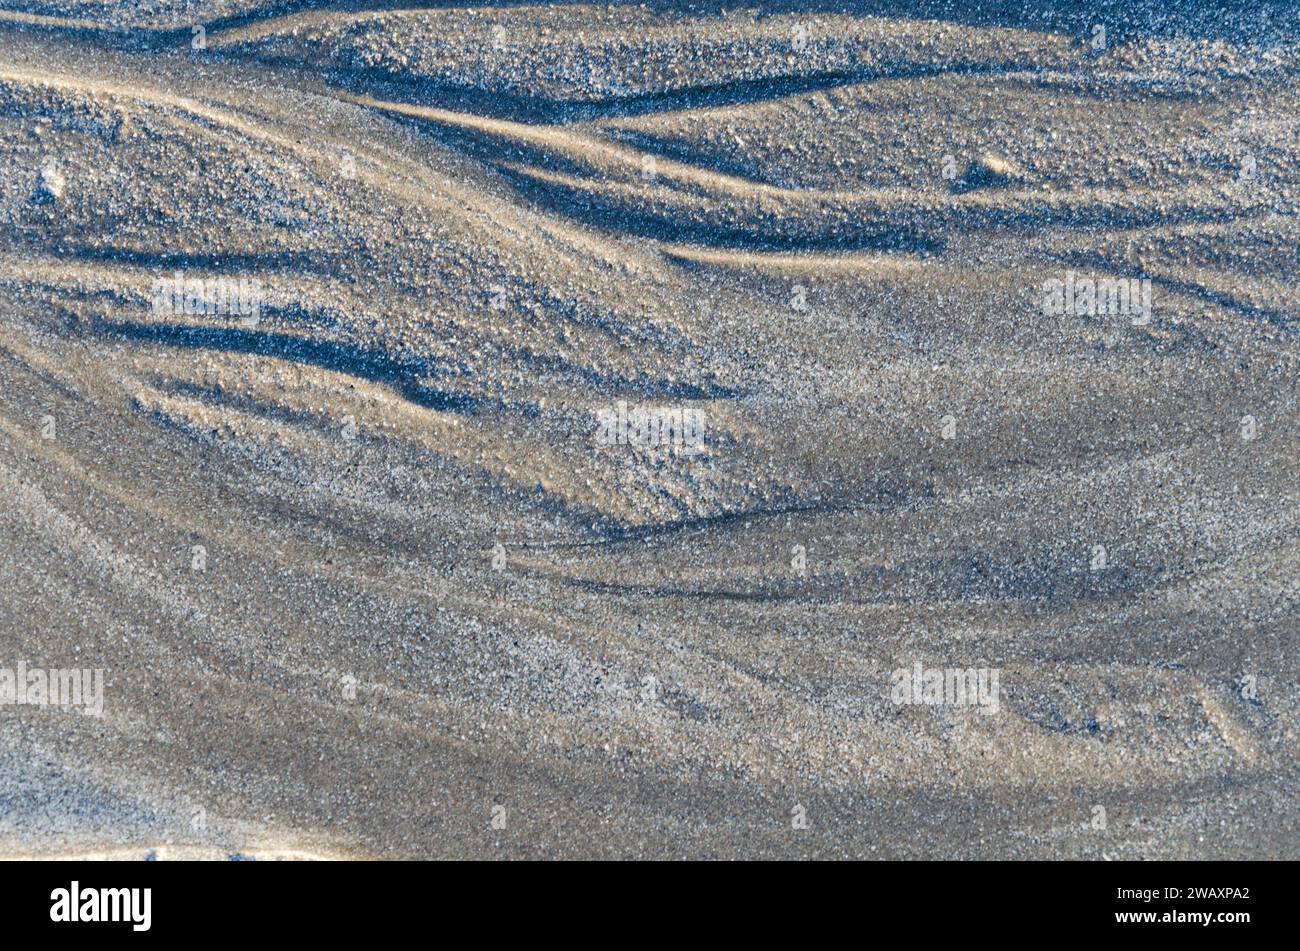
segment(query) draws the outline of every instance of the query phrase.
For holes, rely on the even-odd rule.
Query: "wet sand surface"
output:
[[[0,1],[0,668],[103,670],[103,715],[31,703],[0,704],[0,855],[110,857],[1297,858],[1300,369],[1300,22],[1290,4],[780,3],[753,10],[662,4],[410,8],[388,3]],[[977,671],[992,695],[900,700],[928,671]]]

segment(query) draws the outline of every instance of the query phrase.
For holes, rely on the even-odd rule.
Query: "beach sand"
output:
[[[648,4],[471,7],[232,0],[0,0],[0,668],[102,670],[102,715],[32,703],[0,704],[0,856],[351,858],[1298,858],[1299,313],[1300,23],[1291,4],[779,3],[750,8]],[[992,688],[979,699],[911,691],[955,669]]]

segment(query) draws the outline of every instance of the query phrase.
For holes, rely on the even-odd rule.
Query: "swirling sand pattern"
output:
[[[102,717],[19,704],[0,707],[0,850],[12,857],[1288,857],[1297,852],[1297,540],[1300,26],[1291,4],[777,3],[763,13],[628,4],[406,8],[385,2],[0,0],[0,665],[105,670]],[[998,670],[998,710],[896,702],[893,672],[915,666]],[[702,446],[606,445],[598,429],[619,404],[698,414]],[[1151,295],[1146,317],[1045,307],[1053,280],[1128,280]],[[159,280],[252,281],[257,316],[158,307]]]

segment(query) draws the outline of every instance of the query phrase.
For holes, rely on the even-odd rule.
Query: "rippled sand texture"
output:
[[[0,667],[104,668],[104,715],[0,705],[0,849],[6,854],[387,857],[1297,857],[1298,488],[1300,30],[1291,4],[783,3],[764,13],[650,4],[390,9],[386,3],[0,1]],[[999,710],[893,702],[890,672],[915,665],[1000,671]],[[618,404],[700,413],[702,451],[600,442],[597,419]],[[1044,283],[1068,277],[1149,280],[1151,318],[1045,310]],[[256,280],[261,318],[154,306],[155,281]]]

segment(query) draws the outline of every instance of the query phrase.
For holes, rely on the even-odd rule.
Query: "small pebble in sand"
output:
[[[45,203],[57,201],[63,198],[66,186],[66,178],[51,161],[42,167],[39,175],[35,197],[37,203]]]
[[[1005,186],[1021,178],[1020,169],[1012,162],[1002,157],[989,153],[981,155],[971,163],[962,179],[956,184],[960,190]]]
[[[993,154],[983,154],[976,161],[976,166],[985,173],[990,176],[1007,179],[1018,177],[1019,171],[1013,163],[1006,159]]]

